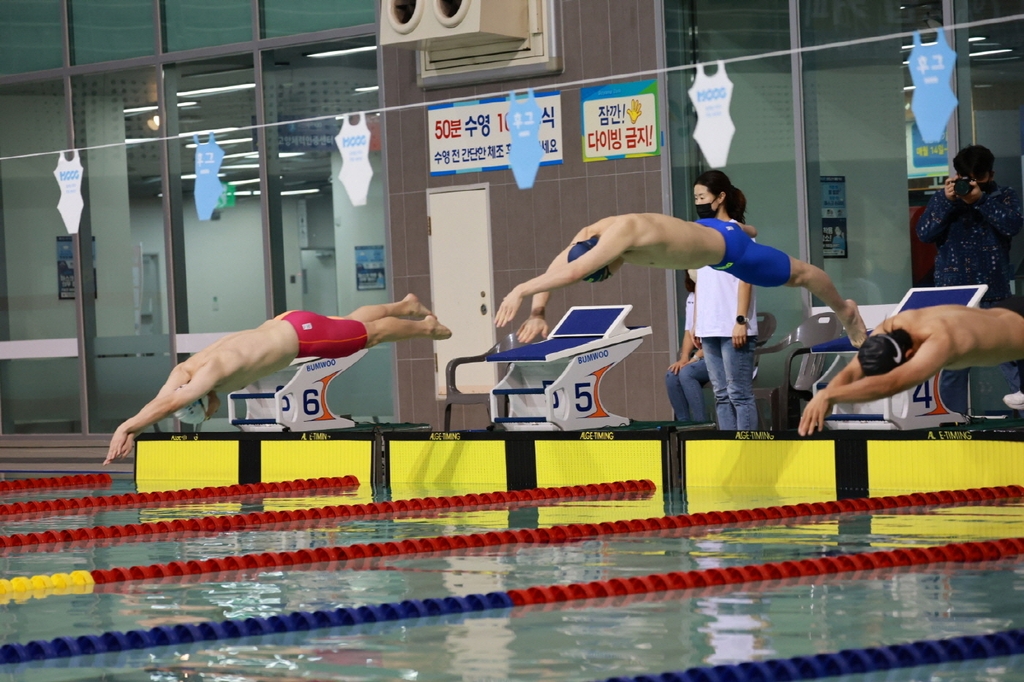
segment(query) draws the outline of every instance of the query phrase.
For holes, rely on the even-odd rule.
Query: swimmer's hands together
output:
[[[531,313],[531,315],[520,327],[517,333],[517,338],[519,342],[524,344],[529,343],[538,338],[547,338],[549,331],[549,327],[546,321],[543,313]]]
[[[822,431],[824,427],[824,420],[832,412],[833,402],[828,393],[827,388],[818,392],[810,401],[803,412],[798,429],[799,434],[802,436],[810,435],[818,431]]]
[[[134,434],[119,427],[115,432],[112,438],[104,464],[107,465],[116,460],[122,458],[131,453],[134,443]]]
[[[520,286],[516,286],[504,299],[500,305],[495,317],[495,326],[499,328],[503,327],[510,323],[514,318],[520,307],[525,296],[521,292]]]

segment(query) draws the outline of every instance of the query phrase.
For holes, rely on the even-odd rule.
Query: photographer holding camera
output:
[[[994,156],[990,150],[980,145],[972,145],[961,149],[952,162],[957,175],[946,179],[943,192],[936,192],[931,198],[916,227],[917,236],[924,242],[935,243],[938,249],[934,272],[935,286],[950,286],[980,284],[989,285],[980,307],[987,308],[1010,295],[1011,266],[1009,262],[1010,240],[1023,228],[1020,199],[1012,188],[998,186],[994,181]],[[948,409],[967,414],[969,369],[943,371],[940,382],[941,398]],[[1021,391],[1021,371],[1024,367],[1024,361],[1003,364],[999,366],[1011,387],[1011,394],[1004,397],[1004,402],[1013,409],[1024,409],[1024,395]]]

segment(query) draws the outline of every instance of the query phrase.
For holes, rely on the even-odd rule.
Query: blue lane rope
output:
[[[35,640],[25,643],[11,643],[0,646],[0,664],[13,664],[84,655],[91,655],[199,642],[205,642],[317,629],[459,614],[513,607],[509,594],[503,591],[486,594],[472,594],[462,597],[433,598],[309,612],[299,611],[284,615],[154,627],[148,630],[112,631],[96,635],[84,635],[77,637],[58,637],[52,640]]]
[[[1024,630],[1016,629],[995,633],[938,640],[925,640],[896,645],[843,650],[838,652],[710,667],[695,667],[684,671],[629,677],[610,677],[604,682],[789,682],[797,680],[809,680],[838,676],[963,661],[1001,657],[1024,653]]]

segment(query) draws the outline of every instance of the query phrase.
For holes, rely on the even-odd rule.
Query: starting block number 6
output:
[[[316,380],[320,386],[306,389],[302,392],[301,399],[302,412],[310,418],[304,421],[325,421],[337,419],[337,416],[332,414],[326,401],[327,388],[332,379],[342,372],[338,371]],[[282,413],[288,413],[291,409],[291,401],[289,396],[282,396]]]

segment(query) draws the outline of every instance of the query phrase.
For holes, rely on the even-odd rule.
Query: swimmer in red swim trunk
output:
[[[112,438],[105,464],[126,455],[131,451],[135,435],[151,425],[202,399],[207,399],[206,416],[214,414],[221,405],[216,393],[238,391],[256,380],[286,367],[298,357],[341,358],[381,343],[415,338],[448,339],[451,334],[412,293],[399,302],[361,307],[345,317],[326,317],[304,311],[290,311],[264,323],[255,329],[229,334],[176,366],[156,397],[137,414],[120,425]]]

